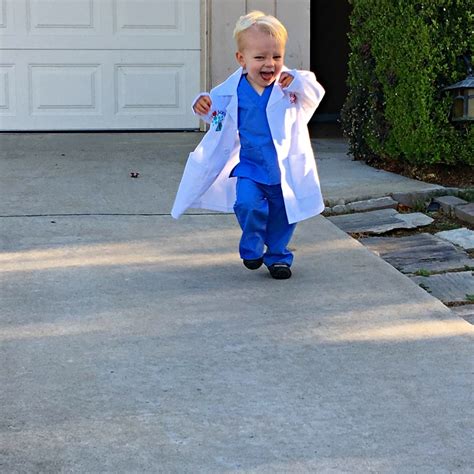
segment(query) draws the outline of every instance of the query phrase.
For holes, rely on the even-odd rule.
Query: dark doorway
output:
[[[311,0],[311,8],[310,19],[311,23],[310,56],[310,68],[317,76],[319,82],[324,86],[326,93],[324,98],[312,119],[312,123],[318,123],[317,128],[333,129],[337,131],[340,127],[340,113],[348,91],[346,81],[348,70],[349,45],[347,35],[350,28],[349,18],[351,9],[348,0]],[[326,124],[324,128],[320,126]]]

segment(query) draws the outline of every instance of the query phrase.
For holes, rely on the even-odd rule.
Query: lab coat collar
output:
[[[242,75],[245,71],[241,66],[222,83],[215,88],[215,94],[222,96],[227,96],[236,95],[239,82]],[[274,87],[269,102],[269,104],[274,102],[279,99],[283,97],[284,94],[281,87]],[[285,72],[290,70],[284,65],[281,72]],[[278,85],[279,75],[274,82]]]
[[[240,66],[228,79],[216,87],[214,93],[220,96],[232,96],[232,97],[227,107],[227,112],[236,125],[238,122],[238,107],[237,88],[242,75],[246,71]],[[267,109],[284,97],[283,89],[278,85],[279,79],[279,75],[275,80],[276,86],[273,87],[267,106]],[[289,69],[284,65],[281,72],[289,71]]]
[[[216,87],[214,91],[215,94],[221,96],[232,96],[230,101],[226,109],[228,114],[237,126],[238,120],[238,109],[237,88],[241,77],[243,72],[243,68],[241,67],[236,71],[225,81],[221,84]]]
[[[267,104],[267,108],[271,107],[272,105],[284,97],[284,93],[282,88],[279,84],[279,76],[278,76],[275,81],[273,89]],[[285,68],[286,69],[282,69],[282,73],[283,72],[287,69]]]
[[[215,94],[223,96],[228,96],[236,94],[237,88],[241,77],[243,72],[244,72],[242,67],[237,70],[222,83],[215,88]]]

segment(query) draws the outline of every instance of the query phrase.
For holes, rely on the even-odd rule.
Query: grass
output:
[[[410,210],[409,212],[426,212],[427,205],[429,204],[429,200],[417,200],[413,205]]]
[[[420,283],[419,286],[423,289],[429,293],[431,293],[433,292],[429,289],[430,288],[422,283]]]
[[[469,189],[461,190],[458,195],[458,197],[465,200],[466,201],[470,202],[474,202],[474,188]]]
[[[425,269],[418,269],[414,274],[418,276],[429,277],[431,274],[431,272]]]

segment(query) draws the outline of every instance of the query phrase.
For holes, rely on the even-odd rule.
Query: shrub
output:
[[[466,65],[458,59],[464,53],[474,51],[474,4],[466,0],[350,0],[352,5],[348,86],[349,93],[342,112],[342,122],[344,133],[349,139],[351,151],[356,159],[368,159],[374,156],[385,158],[405,160],[417,164],[432,164],[437,163],[474,165],[474,132],[472,124],[454,125],[449,121],[452,98],[442,91],[443,87],[466,78]]]

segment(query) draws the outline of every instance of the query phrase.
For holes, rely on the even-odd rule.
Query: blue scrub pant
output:
[[[281,185],[265,185],[246,178],[238,177],[237,182],[237,196],[234,208],[235,213],[243,233],[240,241],[239,250],[242,259],[251,260],[263,257],[265,266],[269,266],[275,263],[284,263],[291,266],[293,259],[293,254],[288,250],[287,246],[293,234],[296,224],[288,224]],[[263,252],[266,245],[266,253]]]

